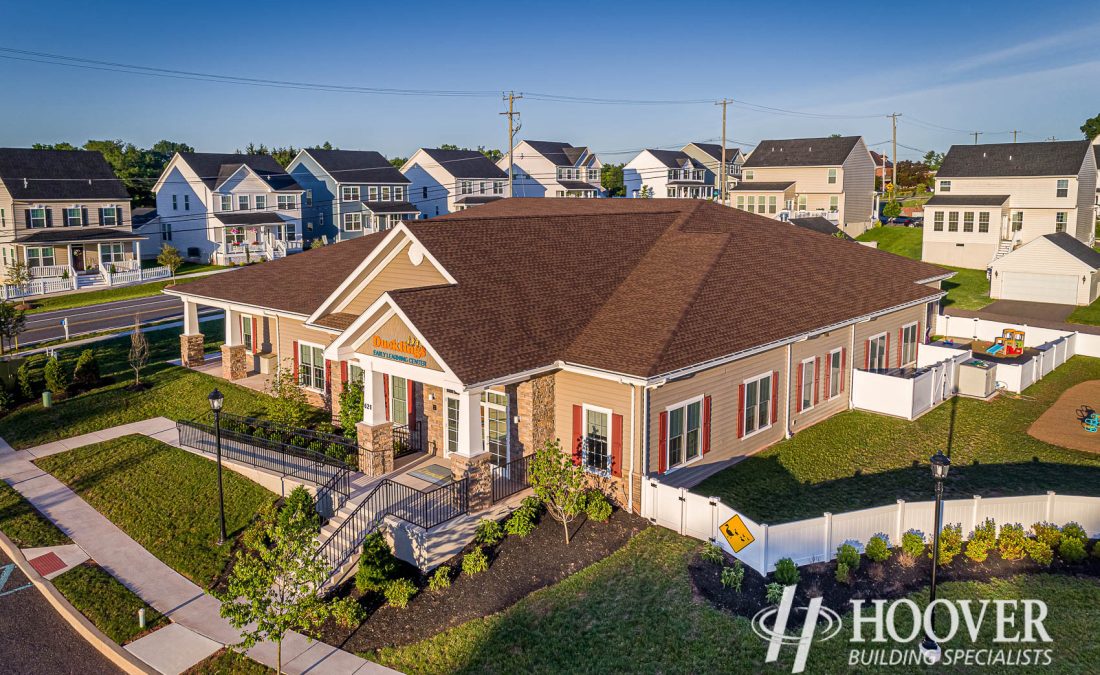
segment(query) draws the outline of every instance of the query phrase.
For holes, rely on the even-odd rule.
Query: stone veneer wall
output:
[[[553,373],[535,377],[516,386],[516,411],[520,419],[517,434],[520,447],[524,455],[532,454],[548,442],[555,439],[555,386]]]
[[[185,367],[193,367],[198,366],[204,363],[204,334],[180,335],[181,355],[181,364]]]
[[[427,445],[426,450],[442,457],[445,449],[444,426],[446,410],[442,387],[426,384],[421,384],[421,391],[422,397],[421,404],[425,421],[425,429]]]

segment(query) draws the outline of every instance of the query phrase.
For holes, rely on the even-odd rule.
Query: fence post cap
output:
[[[1055,496],[1056,492],[1052,490],[1049,490],[1045,493],[1049,496]]]
[[[831,518],[833,514],[830,512],[824,512],[823,516],[827,518]]]
[[[973,495],[973,499],[977,500],[981,500],[983,496],[979,495]]]
[[[900,498],[896,500],[896,503],[899,505],[904,505],[906,502],[906,500]]]

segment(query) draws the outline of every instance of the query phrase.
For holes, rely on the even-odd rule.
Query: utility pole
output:
[[[983,132],[976,131],[971,133],[974,137],[974,144],[977,145],[978,143],[978,137],[983,134]]]
[[[507,116],[508,122],[508,140],[509,144],[508,157],[508,198],[513,196],[514,134],[522,127],[514,125],[514,118],[521,114],[514,109],[515,101],[523,98],[522,94],[517,95],[514,91],[510,91],[502,99],[508,101],[508,111],[499,114]]]
[[[1017,130],[1013,130],[1012,132],[1013,138],[1013,142],[1014,144],[1017,143],[1017,135],[1018,131]]]
[[[1052,142],[1056,141],[1057,140],[1055,136],[1050,136],[1052,137],[1047,138],[1047,141]]]
[[[897,128],[896,124],[897,118],[902,115],[898,113],[894,113],[888,116],[892,119],[892,174],[891,181],[896,191],[897,185]]]
[[[721,159],[721,163],[719,172],[720,180],[719,192],[721,202],[724,206],[728,201],[727,179],[727,135],[726,131],[727,125],[727,107],[731,100],[724,98],[715,104],[722,107]]]

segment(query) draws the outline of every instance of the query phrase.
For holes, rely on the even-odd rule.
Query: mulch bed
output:
[[[793,606],[805,606],[812,597],[822,597],[824,605],[841,614],[850,610],[852,599],[893,599],[907,596],[928,587],[930,582],[931,562],[927,554],[908,567],[901,564],[897,550],[885,563],[876,563],[862,555],[859,569],[852,573],[850,586],[835,581],[836,561],[799,567],[800,577]],[[1081,563],[1074,565],[1065,564],[1056,554],[1051,567],[1042,567],[1026,557],[1019,560],[1003,560],[997,550],[992,550],[984,563],[978,564],[960,554],[949,565],[941,566],[937,573],[939,583],[951,581],[985,581],[1024,574],[1059,574],[1100,578],[1100,558],[1089,556]],[[772,576],[764,577],[746,565],[741,593],[725,587],[720,582],[722,566],[708,562],[696,556],[689,564],[689,571],[696,593],[715,606],[739,616],[750,618],[769,604],[765,598],[765,585],[773,581]],[[727,559],[725,565],[732,565],[732,559]]]
[[[1065,391],[1028,429],[1028,434],[1037,439],[1055,445],[1092,453],[1100,453],[1100,432],[1092,433],[1085,430],[1079,411],[1084,408],[1100,411],[1100,380],[1091,380],[1074,385]]]
[[[359,594],[351,580],[338,589],[337,595],[356,597],[370,613],[369,618],[355,630],[341,628],[329,620],[316,637],[327,643],[352,652],[363,652],[387,646],[399,646],[414,643],[470,620],[491,615],[504,610],[534,591],[556,583],[615,552],[650,524],[645,519],[618,509],[606,523],[587,521],[583,517],[573,523],[570,544],[565,545],[563,526],[544,513],[534,531],[526,537],[509,536],[492,549],[485,549],[491,562],[488,571],[472,576],[461,574],[461,554],[447,563],[453,568],[451,588],[440,591],[429,591],[424,576],[415,580],[420,591],[404,609],[388,607],[379,593]],[[473,549],[472,543],[463,552]]]

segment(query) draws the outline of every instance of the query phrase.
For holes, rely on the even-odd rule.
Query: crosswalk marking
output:
[[[30,583],[8,590],[3,590],[10,578],[15,568],[14,564],[9,563],[0,568],[0,597],[8,595],[30,587]]]

